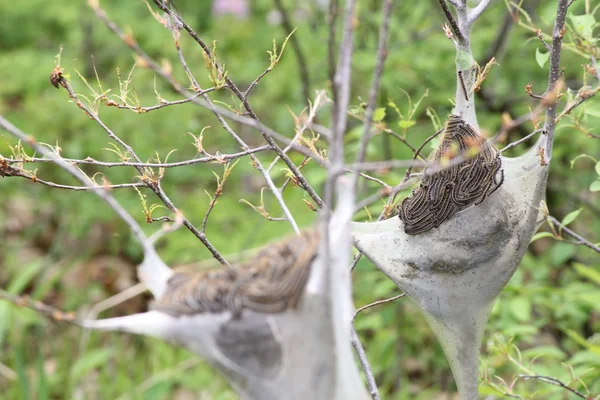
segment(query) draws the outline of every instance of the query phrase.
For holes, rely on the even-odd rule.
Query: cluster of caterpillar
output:
[[[438,227],[458,212],[473,204],[478,205],[502,185],[504,177],[499,152],[482,137],[476,130],[457,115],[450,115],[441,144],[434,155],[431,163],[425,170],[421,183],[400,205],[398,209],[399,218],[404,222],[404,229],[407,234],[416,235]]]
[[[320,236],[318,229],[311,229],[264,248],[252,259],[231,269],[222,267],[218,269],[206,271],[176,272],[169,280],[165,294],[151,308],[175,315],[187,315],[201,313],[217,313],[229,311],[235,317],[239,317],[244,309],[265,313],[280,313],[291,307],[297,307],[310,273],[311,265],[317,254]]]

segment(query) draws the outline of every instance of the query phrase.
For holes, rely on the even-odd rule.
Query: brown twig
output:
[[[549,219],[555,224],[561,227],[562,231],[566,232],[569,235],[579,241],[575,244],[581,244],[586,246],[598,253],[600,253],[600,247],[591,242],[584,238],[580,235],[568,228],[559,221],[553,216],[549,216]]]
[[[526,136],[516,141],[509,144],[500,150],[500,154],[510,149],[515,147],[542,132],[543,132],[543,129],[537,129]]]
[[[560,387],[566,390],[583,399],[591,399],[591,396],[587,396],[580,392],[570,387],[561,381],[555,378],[546,376],[538,375],[524,375],[522,374],[517,377],[525,380],[537,380],[541,382],[549,384]]]
[[[59,184],[41,179],[34,173],[8,165],[5,168],[0,162],[0,177],[21,177],[29,180],[34,183],[38,183],[53,188],[77,191],[85,191],[94,190],[94,186],[78,186]],[[139,183],[109,184],[95,185],[107,190],[123,188],[146,187],[144,183],[139,182]],[[6,160],[0,158],[1,162]]]
[[[209,47],[185,21],[181,17],[177,15],[164,3],[160,0],[154,0],[154,2],[160,10],[166,13],[172,18],[176,19],[187,32],[200,46],[208,58],[213,59],[215,67],[223,74],[223,78],[227,84],[228,87],[241,102],[244,108],[248,113],[250,117],[256,121],[257,125],[256,127],[267,142],[271,147],[280,157],[297,178],[300,185],[318,205],[319,207],[323,207],[324,203],[295,165],[287,155],[283,153],[281,149],[274,141],[265,129],[245,96],[229,77],[224,73],[222,68],[216,59],[215,60]]]
[[[111,100],[105,101],[105,105],[115,107],[121,109],[127,109],[135,112],[139,114],[153,111],[172,106],[184,104],[191,102],[195,99],[203,94],[212,92],[217,89],[213,87],[211,88],[205,89],[198,92],[187,98],[179,100],[173,101],[169,101],[162,99],[158,105],[152,106],[143,107],[139,106],[133,106],[125,104],[119,104]]]
[[[380,400],[380,397],[376,382],[370,365],[367,358],[366,353],[358,337],[358,335],[354,326],[354,320],[359,313],[368,308],[394,301],[400,298],[404,297],[404,293],[388,299],[375,302],[357,309],[352,319],[351,330],[351,342],[356,352],[366,377],[369,391],[373,400]]]
[[[381,78],[383,71],[385,61],[388,53],[387,46],[389,34],[389,24],[390,18],[394,4],[394,0],[385,0],[382,7],[382,22],[380,28],[372,82],[365,112],[365,122],[363,127],[363,131],[358,152],[355,158],[355,163],[360,163],[364,161],[368,143],[371,137],[370,129],[373,122],[374,113],[377,103],[377,98],[379,91]],[[354,179],[355,185],[357,181],[356,175]]]
[[[553,30],[550,57],[550,61],[548,81],[548,85],[546,93],[553,93],[559,81],[561,74],[560,62],[562,41],[565,31],[565,23],[567,15],[568,5],[568,0],[559,0],[558,2],[556,18]],[[546,115],[544,127],[547,136],[547,140],[543,150],[542,158],[545,163],[549,163],[552,157],[553,140],[555,135],[557,98],[550,101],[546,109]]]
[[[80,101],[77,95],[63,75],[59,74],[57,80],[60,85],[67,90],[69,96],[75,103],[85,114],[96,122],[107,134],[110,138],[121,146],[138,164],[142,164],[141,160],[133,149],[121,139],[100,119],[98,115],[94,113],[85,105]],[[136,166],[135,168],[140,174],[143,183],[150,188],[169,210],[175,214],[180,212],[162,189],[160,182],[160,175],[157,177],[147,177],[143,168]],[[231,267],[209,240],[204,233],[200,232],[190,221],[183,217],[183,225],[195,235],[221,264]]]
[[[438,0],[441,8],[445,15],[448,21],[453,32],[459,43],[465,41],[465,38],[461,31],[459,26],[451,11],[446,3],[446,0]]]
[[[143,50],[131,36],[127,35],[119,28],[117,24],[110,20],[106,14],[99,6],[97,2],[93,2],[92,8],[98,18],[126,44],[142,62],[142,66],[149,68],[169,83],[177,92],[186,97],[191,99],[193,103],[209,110],[214,113],[240,123],[257,129],[261,128],[263,133],[285,143],[289,143],[289,139],[269,128],[260,122],[252,118],[247,117],[216,105],[198,97],[193,97],[195,93],[190,93],[166,70],[157,63],[146,53]],[[314,156],[306,149],[299,146],[294,146],[293,149],[305,155]],[[167,12],[170,15],[178,21],[182,22],[179,17]],[[310,188],[308,191],[303,185],[303,188],[316,196],[316,192]],[[322,165],[324,161],[317,156],[316,158]],[[166,8],[166,4],[161,6]],[[156,4],[160,3],[155,0]],[[290,169],[295,173],[294,169]]]
[[[29,308],[58,322],[76,323],[76,315],[71,312],[65,312],[40,301],[34,301],[28,296],[22,296],[10,293],[0,289],[0,300],[5,300],[17,306]]]
[[[262,164],[255,155],[250,153],[248,155],[252,161],[252,165],[262,174],[269,187],[280,206],[286,217],[292,226],[295,232],[299,234],[299,228],[293,217],[291,212],[285,203],[281,195],[271,178],[268,170],[264,168]],[[235,132],[223,118],[220,114],[216,112],[216,108],[214,104],[207,94],[203,94],[202,96],[211,109],[221,125],[230,136],[244,149],[249,149],[249,146]],[[174,33],[176,48],[181,64],[195,87],[201,88],[188,67],[184,56],[175,32]]]
[[[73,165],[91,165],[110,168],[117,167],[131,167],[164,168],[172,168],[210,162],[224,163],[228,161],[233,160],[251,154],[271,150],[269,145],[262,146],[237,153],[209,155],[204,157],[177,162],[167,163],[148,163],[126,162],[108,162],[98,161],[89,157],[85,159],[75,159],[63,158],[64,161]],[[28,159],[17,159],[5,158],[2,160],[9,164],[22,163],[49,163],[53,161],[47,158],[37,158],[33,157]]]
[[[424,147],[425,146],[432,140],[444,131],[443,127],[437,131],[433,134],[428,137],[419,147],[415,152],[413,159],[413,164],[412,164],[408,167],[403,180],[404,181],[408,180],[409,176],[411,175],[412,169],[414,166],[416,161]]]

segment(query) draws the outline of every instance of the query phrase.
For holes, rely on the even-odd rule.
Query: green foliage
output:
[[[212,114],[189,103],[141,114],[135,107],[156,105],[161,99],[176,100],[180,97],[133,56],[125,45],[96,19],[85,3],[56,6],[42,0],[16,2],[0,2],[0,113],[42,142],[60,146],[64,157],[120,161],[128,154],[108,151],[112,143],[104,132],[47,81],[58,49],[63,44],[62,67],[71,73],[70,81],[78,94],[85,96],[109,127],[131,145],[145,161],[171,153],[170,161],[191,159],[202,149],[212,154],[240,151]],[[153,339],[114,334],[84,334],[78,328],[52,323],[32,312],[0,302],[0,362],[15,373],[8,378],[0,374],[0,392],[6,400],[36,398],[171,399],[180,391],[190,391],[200,398],[226,400],[237,398],[220,375],[185,351]],[[600,258],[589,249],[558,239],[544,227],[492,311],[482,362],[486,367],[481,392],[496,394],[524,370],[559,378],[582,390],[582,383],[571,378],[581,376],[590,391],[600,393]],[[130,285],[142,252],[124,225],[104,204],[90,193],[59,191],[14,178],[0,179],[0,287],[72,310],[83,310]],[[439,27],[443,18],[430,2],[398,2],[391,22],[390,45],[374,120],[377,129],[367,149],[367,161],[412,158],[412,151],[384,130],[393,130],[415,147],[441,127],[453,105],[455,49]],[[253,0],[250,19],[211,16],[209,1],[178,0],[178,10],[208,43],[213,43],[226,70],[215,68],[216,54],[206,57],[197,44],[182,32],[180,43],[189,65],[203,88],[223,85],[225,74],[244,88],[269,67],[273,69],[251,93],[250,102],[266,125],[293,137],[294,122],[287,107],[297,116],[305,107],[295,54],[282,27],[268,24],[272,6],[271,0]],[[362,312],[355,322],[385,399],[431,400],[443,392],[454,392],[451,373],[441,349],[416,307],[407,298]],[[553,215],[590,240],[599,241],[600,141],[589,136],[600,132],[600,99],[593,97],[559,122],[546,200]],[[228,258],[291,232],[288,224],[266,220],[265,216],[280,217],[280,209],[249,160],[243,157],[231,172],[208,222],[207,237]],[[508,108],[518,117],[539,104],[525,94],[524,87],[545,88],[547,57],[534,33],[515,25],[482,87],[494,95],[486,101],[477,100],[479,121],[485,134],[497,133]],[[375,61],[380,1],[363,1],[358,6],[352,88],[352,118],[345,140],[351,161],[359,145],[364,109]],[[142,2],[103,0],[102,7],[152,57],[172,67],[174,78],[190,83],[177,58],[171,34],[155,21]],[[223,165],[199,164],[165,171],[164,189],[189,220],[199,227],[219,184],[212,174],[222,174]],[[328,87],[326,40],[328,28],[324,14],[312,3],[286,2],[297,28],[294,34],[307,56],[312,91]],[[168,234],[159,245],[160,254],[169,265],[200,263],[211,266],[210,253],[185,229]],[[398,294],[396,286],[364,259],[353,274],[356,306]],[[475,59],[484,60],[508,11],[502,2],[494,2],[473,28],[472,46]],[[597,12],[585,13],[584,2],[575,2],[569,35],[578,37],[582,46],[597,46]],[[309,226],[316,218],[300,188],[289,186],[284,198],[301,226]],[[563,55],[565,81],[575,90],[582,86],[580,49],[572,46]],[[531,381],[518,381],[514,393],[544,399],[558,398],[559,389]],[[141,224],[146,222],[137,192],[120,188],[114,194]],[[542,2],[529,13],[536,25],[548,33],[555,9],[555,2]],[[114,168],[101,171],[111,183],[136,181],[134,169]],[[72,183],[63,173],[50,165],[38,165],[36,175],[49,181]],[[318,191],[325,179],[325,171],[312,161],[302,171]],[[374,176],[393,186],[403,178],[405,169],[375,171]],[[101,316],[128,314],[144,308],[133,299]],[[255,130],[232,124],[252,146],[263,144]],[[210,95],[235,111],[241,106],[223,89]],[[10,154],[19,144],[0,132],[0,154]],[[381,201],[356,215],[358,220],[381,214]],[[134,106],[133,112],[106,106],[102,97]],[[535,128],[530,124],[508,134],[507,142],[514,141]],[[361,198],[382,188],[366,180],[361,183]],[[286,171],[278,164],[271,174],[279,185],[286,179]],[[148,213],[157,201],[148,190],[141,189]],[[262,152],[257,157],[268,166],[275,155]],[[328,112],[320,112],[319,123],[329,125]],[[144,225],[149,235],[161,227],[155,223]],[[425,157],[435,146],[435,141],[424,149]],[[90,176],[100,170],[83,167]],[[298,165],[304,156],[292,154]],[[510,151],[519,155],[524,146]],[[588,85],[597,84],[590,74]],[[411,190],[400,192],[399,200]]]

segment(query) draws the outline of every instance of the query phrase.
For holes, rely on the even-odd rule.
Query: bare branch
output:
[[[535,31],[536,35],[542,43],[548,52],[549,52],[552,50],[550,46],[546,41],[544,38],[540,29],[538,29]]]
[[[137,167],[160,168],[172,168],[192,165],[200,163],[216,162],[221,164],[231,160],[236,159],[251,154],[271,150],[269,145],[262,146],[237,153],[209,155],[205,157],[192,159],[178,162],[166,163],[148,163],[126,162],[108,162],[98,161],[91,158],[81,159],[75,159],[63,158],[64,161],[73,165],[92,165],[111,168],[116,167]],[[29,159],[15,159],[5,158],[2,160],[9,164],[22,163],[48,163],[53,161],[46,158],[37,158],[33,157]]]
[[[491,4],[492,0],[481,0],[479,4],[468,12],[468,22],[469,26],[476,20],[477,20],[489,5]]]
[[[365,114],[365,121],[359,149],[355,159],[356,164],[364,161],[366,153],[367,145],[371,136],[370,131],[373,120],[374,113],[377,103],[377,98],[379,91],[380,83],[385,61],[388,53],[387,46],[389,31],[389,25],[390,17],[394,3],[394,0],[385,0],[382,9],[382,22],[380,27],[378,43],[374,73],[366,109]],[[355,185],[357,180],[355,176]]]
[[[336,86],[333,84],[336,72],[336,33],[338,9],[339,5],[337,0],[329,0],[328,15],[328,25],[329,29],[328,36],[328,69],[329,79],[331,84],[332,96],[334,103],[337,102],[338,95]]]
[[[561,381],[555,378],[546,376],[536,375],[519,375],[518,378],[526,380],[537,380],[541,382],[549,384],[560,387],[566,390],[583,399],[589,399],[591,398],[576,390],[568,386]]]
[[[142,163],[140,159],[133,149],[121,139],[100,119],[98,115],[94,113],[80,101],[78,97],[68,82],[61,73],[58,73],[57,80],[59,84],[67,90],[69,97],[73,99],[77,106],[81,109],[103,129],[111,139],[118,143],[127,153],[131,155],[138,164]],[[156,179],[149,179],[145,178],[145,171],[140,167],[135,167],[138,172],[142,176],[142,180],[157,196],[167,207],[170,211],[176,214],[179,211],[163,190],[160,183],[160,177]],[[204,234],[197,229],[191,222],[184,217],[183,223],[204,245],[219,262],[230,267],[229,263],[225,260]]]
[[[185,103],[193,102],[193,100],[203,94],[211,92],[217,89],[215,87],[207,89],[197,92],[190,97],[180,100],[173,101],[169,101],[162,99],[161,100],[160,104],[154,106],[144,107],[127,105],[119,104],[112,100],[108,100],[104,103],[108,106],[112,106],[121,109],[127,109],[135,112],[139,114],[149,112],[176,105],[187,104]]]
[[[149,68],[168,82],[177,92],[186,97],[191,99],[193,103],[208,109],[214,113],[245,125],[253,127],[260,130],[262,134],[267,135],[285,143],[289,143],[291,141],[282,135],[267,127],[258,120],[237,114],[234,112],[217,106],[207,101],[197,97],[193,97],[195,93],[191,93],[184,89],[182,85],[174,79],[170,72],[164,69],[139,47],[133,38],[126,34],[112,21],[108,17],[95,1],[92,6],[92,8],[98,18],[126,44],[136,55],[142,61],[144,66]],[[320,199],[316,193],[303,177],[298,177],[302,183],[301,187],[306,190],[317,204],[323,204],[316,199]],[[166,5],[160,4],[159,8],[184,25],[179,16],[174,16]],[[306,149],[295,145],[293,149],[305,155],[314,156]],[[295,168],[290,168],[294,174],[299,171]],[[155,0],[155,4],[159,5],[160,1]],[[185,23],[186,29],[191,29]],[[321,159],[317,155],[316,159]],[[273,148],[270,142],[269,146]]]
[[[355,313],[355,319],[358,314],[367,309],[376,306],[387,303],[392,302],[401,298],[405,297],[406,293],[404,293],[382,300],[376,301],[372,303],[368,304],[357,309]]]
[[[351,343],[353,346],[365,375],[367,383],[367,387],[371,396],[372,400],[380,400],[379,391],[373,373],[372,368],[367,358],[366,353],[359,338],[353,323],[352,325],[351,330]]]
[[[395,296],[391,298],[375,302],[362,307],[356,310],[353,318],[351,334],[351,340],[353,347],[354,347],[364,372],[365,372],[367,382],[367,386],[373,400],[380,400],[380,397],[376,382],[370,365],[363,347],[358,337],[358,335],[354,326],[354,320],[359,313],[368,308],[394,301],[405,296],[403,292],[402,294]]]
[[[101,186],[95,186],[85,174],[75,167],[67,162],[50,150],[38,144],[32,136],[26,134],[17,128],[2,116],[0,114],[0,127],[12,135],[16,137],[33,148],[37,152],[54,162],[85,185],[92,186],[91,190],[108,203],[119,216],[125,221],[132,231],[134,235],[143,246],[147,242],[147,239],[140,226],[126,210]]]
[[[451,28],[459,43],[465,42],[465,37],[461,31],[459,26],[451,11],[446,3],[446,0],[438,0],[441,7],[449,23]]]
[[[419,147],[415,152],[413,159],[413,163],[409,166],[405,174],[403,181],[406,181],[410,177],[412,170],[413,167],[417,161],[417,159],[420,155],[421,152],[424,147],[428,143],[444,131],[443,127],[437,131],[433,134],[428,137]]]
[[[600,253],[600,247],[591,242],[584,238],[580,235],[568,228],[559,221],[553,216],[549,216],[549,218],[552,222],[552,223],[557,225],[561,227],[562,231],[566,232],[569,235],[578,240],[577,244],[581,244],[586,246],[598,253]]]
[[[500,150],[500,154],[510,149],[515,147],[540,133],[542,133],[544,129],[539,129],[532,132],[526,136],[516,141],[509,144]]]
[[[323,207],[323,202],[314,190],[308,183],[296,166],[274,141],[264,128],[258,117],[244,95],[227,75],[223,73],[223,77],[229,88],[240,101],[248,113],[250,117],[256,121],[257,125],[256,127],[264,138],[274,151],[278,154],[288,167],[297,177],[301,187],[306,190],[311,197],[320,207]],[[160,0],[153,0],[157,7],[179,22],[192,38],[198,43],[209,58],[213,57],[210,49],[207,45],[187,23],[179,16],[174,14],[172,10],[164,3]],[[222,68],[216,59],[214,61],[215,67],[222,72]],[[292,222],[291,215],[288,215],[288,219]],[[278,196],[274,191],[274,196]]]
[[[560,62],[562,41],[565,33],[565,24],[568,7],[568,0],[559,0],[558,3],[556,18],[552,35],[552,42],[551,46],[548,85],[546,92],[550,94],[554,92],[561,75]],[[558,100],[557,96],[549,101],[546,110],[546,115],[544,129],[547,135],[547,140],[543,149],[543,162],[549,163],[552,157],[553,140],[555,132],[556,118],[556,108]]]
[[[59,184],[41,179],[34,173],[8,165],[7,165],[5,160],[0,156],[0,177],[21,177],[29,180],[34,183],[38,183],[53,188],[77,191],[87,191],[92,190],[97,186],[101,187],[106,190],[123,188],[146,187],[146,186],[143,182],[135,183],[113,184],[106,184],[90,186],[78,186]]]
[[[10,293],[0,289],[0,300],[5,300],[17,306],[29,308],[58,322],[76,323],[76,315],[71,312],[65,312],[39,301],[34,301],[28,296],[21,296]]]

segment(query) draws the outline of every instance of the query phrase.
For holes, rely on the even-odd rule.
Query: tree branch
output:
[[[137,164],[142,164],[141,160],[133,149],[113,132],[101,119],[79,100],[79,98],[61,72],[54,71],[57,75],[56,80],[61,86],[67,90],[70,98],[74,100],[75,104],[82,110],[102,128],[112,140],[116,142],[129,154],[133,157]],[[135,166],[134,168],[137,170],[146,186],[151,189],[170,211],[176,214],[180,212],[162,189],[160,181],[160,176],[156,179],[147,178],[143,168]],[[220,263],[231,268],[230,264],[226,261],[208,239],[205,234],[199,231],[187,218],[183,217],[183,225],[194,234]]]
[[[479,4],[468,12],[468,20],[469,26],[478,19],[488,6],[491,4],[492,0],[481,0]]]
[[[323,207],[323,202],[314,190],[308,183],[296,166],[274,141],[265,129],[245,96],[234,83],[224,72],[217,60],[213,60],[216,68],[223,73],[223,77],[229,88],[241,102],[244,108],[248,113],[250,117],[256,121],[257,125],[256,127],[267,142],[271,147],[281,158],[292,172],[298,179],[300,186],[306,190],[313,200],[317,203],[319,207]],[[180,23],[181,25],[188,33],[201,47],[207,56],[212,59],[213,57],[211,50],[207,45],[197,34],[181,17],[177,15],[164,3],[160,0],[153,0],[158,8]],[[276,193],[273,194],[277,197]]]
[[[565,24],[568,8],[568,0],[559,0],[558,3],[556,18],[553,30],[552,39],[548,83],[546,93],[553,98],[547,100],[549,104],[547,106],[544,128],[547,138],[545,145],[542,150],[542,163],[549,163],[552,157],[553,140],[555,132],[556,120],[556,109],[558,101],[558,93],[556,93],[557,85],[561,75],[560,62],[562,41],[566,30]]]
[[[457,22],[449,8],[445,0],[438,0],[442,10],[444,13],[448,21],[453,32],[459,43],[465,42],[465,38]]]
[[[382,9],[382,22],[380,27],[374,72],[365,114],[365,121],[359,149],[355,159],[355,163],[363,163],[366,153],[367,146],[371,136],[370,128],[373,122],[373,117],[377,102],[377,98],[379,91],[381,78],[383,71],[384,65],[388,52],[387,47],[389,32],[389,24],[390,18],[394,4],[394,0],[385,0]],[[357,177],[354,178],[354,185],[357,181]]]
[[[572,237],[578,240],[578,243],[586,246],[598,253],[600,253],[600,247],[591,242],[584,238],[580,235],[568,228],[559,221],[553,216],[549,216],[549,218],[553,224],[560,226],[562,230]]]

